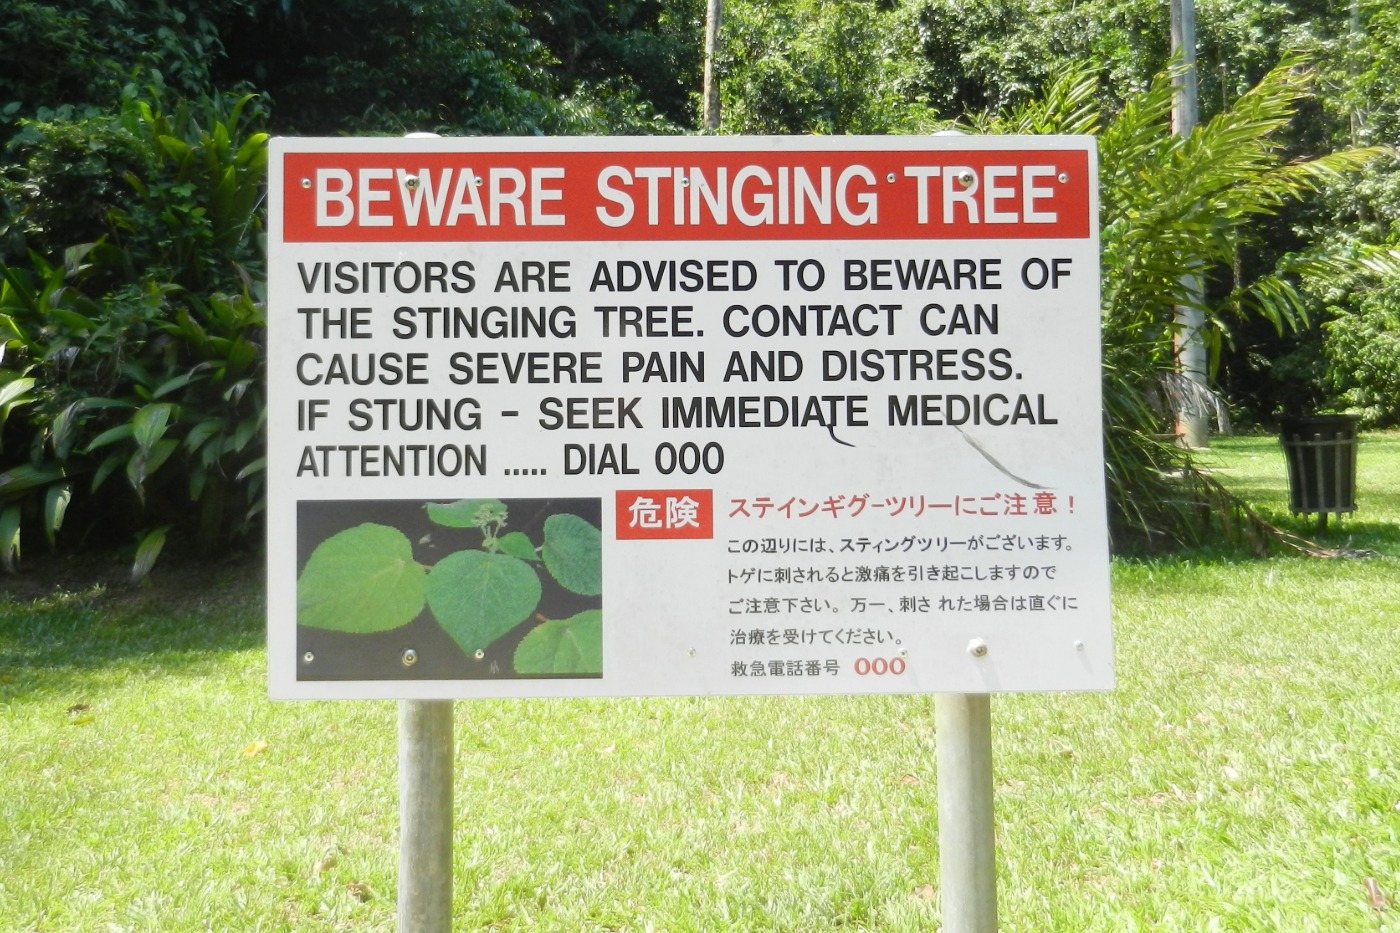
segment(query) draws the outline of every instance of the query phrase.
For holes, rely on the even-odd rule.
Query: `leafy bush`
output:
[[[0,557],[12,566],[24,525],[39,525],[52,541],[71,510],[110,533],[123,527],[143,533],[137,568],[147,569],[170,527],[205,551],[247,533],[261,510],[262,346],[265,324],[260,296],[260,200],[266,164],[265,135],[255,128],[264,117],[254,97],[218,98],[163,109],[160,94],[128,90],[117,122],[141,153],[142,172],[127,174],[132,197],[107,211],[110,235],[66,249],[61,264],[31,253],[27,262],[5,264],[0,292],[0,416]],[[118,472],[131,495],[109,495]]]
[[[258,4],[255,0],[199,0],[178,4],[145,0],[11,0],[0,20],[0,46],[6,53],[0,60],[0,117],[51,120],[64,114],[81,117],[111,111],[134,70],[161,75],[162,81],[182,95],[192,96],[208,92],[210,85],[209,67],[222,51],[220,31],[230,23],[246,19]]]
[[[1238,246],[1249,239],[1256,219],[1276,215],[1288,201],[1361,168],[1377,153],[1350,150],[1310,161],[1282,162],[1280,134],[1310,91],[1311,73],[1298,62],[1285,62],[1225,110],[1183,138],[1170,134],[1172,89],[1169,72],[1158,76],[1147,90],[1130,98],[1121,111],[1105,121],[1097,95],[1098,75],[1084,68],[1068,70],[1037,100],[978,126],[986,131],[1024,133],[1096,133],[1100,151],[1105,437],[1111,532],[1116,546],[1196,542],[1219,533],[1236,505],[1211,482],[1190,469],[1189,454],[1170,442],[1170,411],[1155,400],[1164,375],[1174,370],[1175,307],[1199,300],[1182,283],[1182,271],[1229,268]],[[1243,283],[1207,308],[1207,340],[1218,349],[1233,319],[1256,318],[1286,330],[1307,319],[1308,303],[1298,284],[1307,277],[1351,275],[1367,262],[1367,256],[1342,249],[1289,256],[1271,273]]]
[[[641,126],[629,126],[630,121],[614,125],[612,132],[648,132],[648,127],[664,124],[674,128],[696,125],[693,97],[701,85],[702,30],[705,17],[705,0],[632,0],[626,4],[598,0],[536,0],[518,5],[526,28],[545,46],[553,60],[548,69],[566,98],[592,98],[603,110],[612,110],[618,90],[624,101],[642,104],[656,115]]]
[[[147,153],[122,121],[111,115],[93,115],[82,118],[26,122],[7,146],[9,158],[0,175],[0,261],[21,261],[31,250],[43,255],[60,255],[66,246],[93,241],[112,232],[110,213],[133,207],[136,196],[124,179],[129,175],[146,175],[153,167]]]
[[[739,3],[726,7],[722,47],[716,61],[716,72],[724,76],[721,85],[722,131],[732,133],[883,133],[916,127],[927,110],[907,97],[906,85],[913,49],[897,13],[867,0],[824,1],[794,0],[786,3]]]
[[[252,82],[274,102],[278,131],[310,135],[328,135],[347,132],[402,134],[413,130],[450,134],[532,134],[550,130],[556,113],[545,50],[524,28],[518,8],[504,0],[289,0],[260,5],[255,18],[233,22],[220,36],[229,53],[216,70],[225,82]]]
[[[1334,317],[1323,325],[1326,365],[1326,385],[1340,405],[1357,413],[1369,425],[1389,425],[1400,421],[1400,281],[1392,279],[1383,286],[1367,293],[1354,313],[1337,309]]]

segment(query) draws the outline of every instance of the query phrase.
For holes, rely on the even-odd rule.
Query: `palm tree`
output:
[[[1172,72],[1163,73],[1106,121],[1099,100],[1099,76],[1094,69],[1077,65],[1057,76],[1041,99],[976,124],[979,132],[1095,134],[1100,140],[1105,446],[1111,529],[1115,546],[1195,543],[1220,531],[1253,533],[1261,527],[1244,506],[1190,464],[1190,455],[1168,437],[1174,370],[1175,308],[1192,304],[1205,313],[1207,344],[1216,352],[1233,316],[1259,315],[1282,330],[1306,322],[1307,308],[1298,288],[1301,278],[1397,267],[1389,256],[1354,250],[1346,254],[1317,252],[1287,258],[1273,273],[1237,287],[1220,301],[1207,304],[1182,285],[1182,270],[1227,268],[1257,219],[1277,213],[1287,203],[1363,166],[1383,150],[1350,150],[1304,161],[1284,162],[1280,135],[1310,91],[1312,76],[1305,63],[1294,58],[1279,65],[1232,106],[1185,137],[1171,135]]]

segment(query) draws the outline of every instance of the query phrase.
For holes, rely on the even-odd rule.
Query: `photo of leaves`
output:
[[[453,501],[387,500],[320,500],[299,502],[297,603],[299,679],[450,679],[600,677],[602,673],[601,503],[596,499],[465,499]]]

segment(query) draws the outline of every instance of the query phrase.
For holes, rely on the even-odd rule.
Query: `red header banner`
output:
[[[532,242],[972,239],[1080,239],[1090,232],[1090,168],[1085,150],[910,149],[841,151],[652,151],[288,152],[282,173],[284,242]]]

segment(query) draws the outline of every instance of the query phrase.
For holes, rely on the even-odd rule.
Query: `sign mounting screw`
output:
[[[974,638],[969,642],[967,650],[972,657],[979,658],[985,657],[989,652],[989,647],[983,639],[979,638]]]
[[[417,652],[411,648],[403,650],[401,658],[403,666],[410,667],[416,664],[418,660]]]

